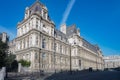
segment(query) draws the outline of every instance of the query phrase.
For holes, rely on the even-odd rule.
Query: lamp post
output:
[[[71,50],[72,52],[72,44],[74,43],[74,39],[71,38],[67,41],[69,41],[70,48],[70,74],[72,74],[72,55],[71,54],[72,54]]]

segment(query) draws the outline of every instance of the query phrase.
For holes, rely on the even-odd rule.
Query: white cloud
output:
[[[60,25],[66,23],[66,22],[71,11],[73,6],[74,6],[76,0],[71,0],[67,6],[67,7],[63,15],[62,21],[61,21]]]
[[[0,32],[3,33],[1,32],[6,32],[10,38],[10,40],[15,38],[15,34],[6,28],[2,26],[0,26]]]

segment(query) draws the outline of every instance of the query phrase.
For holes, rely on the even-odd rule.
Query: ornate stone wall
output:
[[[53,21],[52,22],[48,16],[48,12],[46,7],[38,1],[36,1],[32,6],[26,9],[26,11],[25,18],[20,22],[19,23],[17,27],[17,37],[15,41],[16,45],[15,46],[15,53],[17,57],[17,60],[24,59],[32,62],[31,63],[30,69],[34,71],[42,70],[47,71],[54,71],[69,70],[70,68],[70,59],[71,57],[72,69],[73,70],[79,69],[77,70],[87,69],[91,67],[94,69],[103,69],[103,58],[102,53],[99,48],[100,47],[91,44],[82,38],[81,37],[77,30],[75,25],[69,26],[71,27],[66,28],[66,34],[60,31],[55,29],[55,25]]]

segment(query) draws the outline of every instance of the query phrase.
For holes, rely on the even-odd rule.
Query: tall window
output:
[[[29,29],[30,31],[32,27],[31,24],[31,20],[29,23]]]
[[[46,55],[45,53],[42,53],[42,59],[45,59]]]
[[[25,48],[25,38],[23,41],[23,46],[24,44],[23,48]]]
[[[56,51],[57,45],[55,42],[54,47],[55,52]]]
[[[22,41],[20,41],[20,49],[22,49]]]
[[[27,37],[25,40],[25,48],[27,48],[27,42],[28,44],[27,39]]]
[[[39,58],[38,57],[37,53],[35,53],[35,59]]]
[[[57,56],[54,56],[54,64],[58,63],[57,62]]]
[[[36,29],[38,29],[38,23],[39,19],[35,19],[37,20],[36,23]]]
[[[60,53],[62,53],[62,45],[60,45]]]
[[[27,39],[27,47],[29,47],[29,36]]]
[[[46,39],[44,37],[42,40],[42,48],[45,48],[46,46]]]
[[[32,34],[30,37],[29,46],[32,46]]]
[[[43,12],[43,18],[46,19],[46,12]]]
[[[38,24],[36,24],[36,29],[38,29]]]
[[[42,68],[45,68],[45,65],[46,61],[45,63],[46,54],[44,53],[42,53]]]
[[[36,45],[38,45],[38,34],[36,37]]]
[[[45,32],[46,32],[46,26],[43,24],[42,30]]]
[[[51,29],[51,35],[53,35],[53,29]]]

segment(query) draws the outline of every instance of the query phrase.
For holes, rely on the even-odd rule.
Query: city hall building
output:
[[[102,53],[100,49],[97,45],[93,45],[80,36],[80,30],[76,28],[76,25],[66,26],[66,24],[64,24],[60,26],[60,30],[57,30],[54,22],[50,19],[47,8],[42,3],[37,0],[32,6],[26,8],[25,13],[24,19],[20,22],[18,23],[17,28],[17,36],[15,40],[13,41],[15,45],[14,45],[11,44],[11,48],[15,55],[16,55],[16,58],[19,62],[19,60],[24,59],[30,61],[31,63],[30,69],[33,71],[43,70],[46,71],[59,71],[70,70],[70,68],[73,70],[81,70],[90,68],[90,67],[94,69],[103,69],[104,64],[103,57]],[[15,47],[14,51],[12,48],[15,46]]]
[[[113,55],[109,56],[105,56],[104,58],[105,66],[104,68],[116,68],[120,67],[120,55]]]

